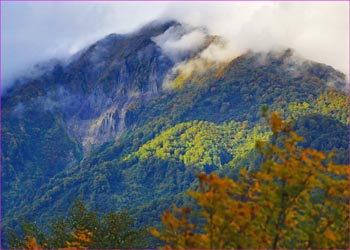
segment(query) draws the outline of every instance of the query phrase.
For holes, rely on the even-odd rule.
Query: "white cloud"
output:
[[[208,36],[203,30],[199,29],[187,30],[190,29],[185,27],[179,26],[174,26],[169,28],[166,32],[158,36],[153,38],[153,39],[161,48],[170,58],[176,62],[180,60],[189,53],[194,53],[198,51],[203,45],[208,37]]]
[[[18,75],[27,71],[29,66],[44,60],[54,57],[62,58],[73,54],[86,46],[103,37],[111,33],[127,33],[140,27],[144,24],[158,17],[164,11],[165,3],[157,3],[156,6],[145,3],[129,2],[31,2],[8,2],[1,2],[2,8],[2,22],[1,27],[2,51],[1,55],[2,63],[2,71],[3,89],[7,87],[14,75]]]
[[[2,78],[6,80],[32,64],[53,57],[65,57],[77,51],[98,39],[113,32],[124,33],[132,31],[146,23],[158,18],[174,18],[194,26],[205,26],[210,34],[222,36],[229,41],[227,58],[249,49],[262,50],[289,47],[293,48],[303,57],[328,64],[346,73],[349,71],[349,23],[348,2],[2,2]],[[201,42],[202,34],[198,32],[164,45],[169,50],[184,50],[193,49],[189,44],[196,46]],[[226,53],[219,55],[218,50],[210,49],[203,55],[225,59]]]
[[[213,2],[203,3],[199,2],[185,3],[175,3],[169,6],[164,16],[173,16],[192,25],[203,25],[208,28],[209,33],[225,37],[230,43],[230,49],[234,48],[238,51],[243,52],[248,49],[263,51],[274,49],[288,48],[289,47],[294,49],[305,58],[328,64],[345,73],[349,73],[349,3],[345,2],[333,2],[328,2]]]
[[[200,58],[205,60],[208,61],[212,61],[220,63],[225,63],[232,59],[233,58],[238,57],[240,53],[238,52],[237,48],[233,46],[233,44],[224,40],[220,40],[212,43],[205,49],[201,52],[200,57]]]

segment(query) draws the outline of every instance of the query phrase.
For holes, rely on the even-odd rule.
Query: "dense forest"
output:
[[[112,211],[100,214],[96,211],[88,211],[81,198],[75,200],[68,217],[60,217],[52,219],[46,228],[40,228],[36,223],[26,222],[22,225],[22,231],[20,236],[12,229],[9,241],[10,247],[17,248],[37,249],[41,247],[50,248],[82,249],[125,248],[146,248],[153,245],[164,244],[166,249],[208,248],[212,249],[233,248],[307,248],[348,248],[349,237],[348,230],[349,208],[348,177],[350,173],[349,165],[336,165],[332,163],[331,156],[313,149],[301,147],[297,144],[305,139],[292,130],[291,124],[282,120],[276,112],[269,116],[265,110],[264,115],[270,125],[273,139],[269,142],[257,140],[255,146],[263,159],[260,166],[253,169],[240,168],[235,180],[227,177],[220,177],[211,170],[207,175],[201,168],[197,173],[200,186],[187,192],[198,204],[192,208],[186,207],[180,208],[174,207],[172,213],[167,209],[161,217],[163,224],[156,229],[136,226],[135,221],[125,210],[117,213]],[[153,239],[151,234],[160,240]]]

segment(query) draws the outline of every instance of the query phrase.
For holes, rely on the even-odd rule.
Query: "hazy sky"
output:
[[[40,61],[55,57],[66,57],[109,33],[126,33],[134,30],[146,23],[159,18],[174,18],[192,25],[206,26],[210,33],[223,36],[228,39],[235,50],[242,52],[247,49],[262,50],[291,47],[304,57],[328,64],[348,74],[349,68],[349,7],[347,2],[291,2],[285,3],[269,2],[125,2],[1,2],[2,8],[1,47],[2,67],[2,78],[6,80],[23,71],[29,66]]]

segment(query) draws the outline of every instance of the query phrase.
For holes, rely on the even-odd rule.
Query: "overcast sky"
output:
[[[146,23],[159,18],[174,18],[180,21],[196,26],[206,26],[210,33],[223,36],[228,39],[237,51],[243,52],[247,49],[262,50],[290,47],[295,49],[298,53],[307,58],[328,64],[348,74],[349,68],[349,8],[347,2],[291,2],[285,3],[269,2],[125,2],[1,2],[2,7],[1,48],[3,84],[7,84],[6,80],[23,71],[29,66],[40,61],[55,57],[62,58],[72,54],[110,33],[126,33],[134,30]]]

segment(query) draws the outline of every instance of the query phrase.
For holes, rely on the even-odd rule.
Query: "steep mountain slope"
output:
[[[3,194],[4,221],[6,225],[18,226],[16,220],[24,216],[43,222],[53,214],[65,213],[72,197],[82,194],[89,205],[101,210],[131,208],[139,217],[140,223],[152,222],[171,203],[186,203],[183,192],[195,184],[196,171],[214,171],[234,177],[239,168],[256,167],[260,157],[254,149],[254,140],[259,139],[268,140],[269,136],[260,112],[262,105],[267,105],[270,110],[279,112],[287,119],[293,120],[297,129],[307,139],[303,146],[311,146],[321,150],[336,150],[336,161],[343,163],[347,162],[348,95],[338,90],[345,86],[345,76],[328,66],[299,58],[290,50],[266,53],[247,52],[231,61],[217,63],[204,58],[202,53],[207,49],[221,43],[220,38],[208,35],[205,30],[187,27],[173,21],[151,24],[134,33],[125,35],[110,35],[76,55],[68,64],[58,64],[42,75],[14,88],[2,99],[3,109]],[[198,42],[192,45],[187,43],[189,37],[195,37]]]
[[[5,216],[5,220],[10,219],[9,215],[18,216],[24,214],[15,208],[28,206],[41,186],[48,183],[51,177],[70,168],[75,165],[85,156],[89,154],[91,149],[108,141],[115,140],[125,131],[133,127],[132,116],[132,108],[136,105],[144,105],[159,95],[162,88],[163,80],[167,74],[178,60],[186,60],[209,45],[212,39],[205,31],[183,26],[173,20],[168,22],[154,22],[134,33],[123,35],[110,35],[92,45],[71,58],[70,62],[50,65],[42,74],[24,78],[7,93],[2,99],[4,121],[2,125],[3,129],[3,170],[4,188],[3,196]],[[159,46],[160,40],[158,40],[171,29],[171,38],[174,45],[181,43],[183,39],[192,34],[200,33],[202,40],[194,49],[183,52],[180,58],[174,58]]]

